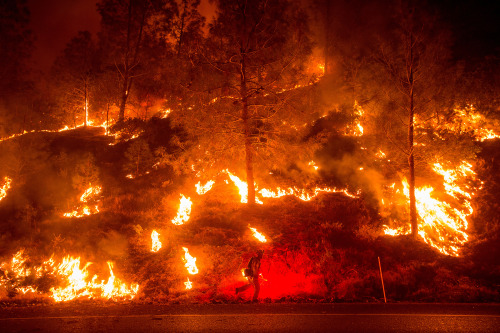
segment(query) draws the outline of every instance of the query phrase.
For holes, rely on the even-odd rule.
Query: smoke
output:
[[[110,231],[99,241],[98,246],[100,251],[104,254],[105,258],[118,258],[123,257],[127,255],[128,246],[129,242],[127,238],[123,235],[115,231]]]

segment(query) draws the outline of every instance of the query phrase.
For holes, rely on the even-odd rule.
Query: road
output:
[[[231,304],[175,305],[115,304],[84,303],[78,304],[41,305],[25,307],[4,306],[0,308],[0,332],[208,332],[260,332],[264,331],[283,332],[498,332],[500,328],[500,304],[303,304]]]

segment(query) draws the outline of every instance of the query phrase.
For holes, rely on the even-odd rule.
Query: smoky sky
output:
[[[54,60],[62,51],[71,38],[75,36],[78,31],[87,30],[94,34],[99,31],[100,18],[96,8],[97,0],[27,0],[31,15],[31,27],[36,39],[32,67],[39,70],[48,71]],[[436,0],[434,3],[442,14],[442,18],[450,24],[455,38],[454,52],[457,58],[480,57],[497,52],[500,45],[500,24],[498,24],[498,18],[500,14],[500,1],[472,0]],[[206,0],[202,0],[200,7],[200,12],[210,18],[214,12],[214,4]]]
[[[98,31],[99,27],[100,19],[96,9],[97,0],[29,0],[28,4],[31,16],[31,28],[35,36],[35,49],[33,55],[33,67],[45,71],[51,66],[53,61],[62,50],[68,41],[76,35],[78,31],[87,30],[94,34]]]

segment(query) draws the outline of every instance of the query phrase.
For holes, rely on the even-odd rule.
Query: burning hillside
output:
[[[252,1],[210,1],[216,11],[209,21],[198,12],[199,1],[123,1],[99,0],[96,6],[100,24],[97,34],[82,30],[70,39],[40,83],[29,77],[28,59],[33,40],[29,27],[29,11],[24,2],[9,1],[0,8],[13,11],[3,24],[6,49],[0,95],[0,299],[40,299],[56,302],[79,300],[186,302],[236,302],[235,285],[253,286],[258,297],[268,300],[378,301],[384,278],[389,300],[437,300],[458,301],[499,300],[498,265],[492,257],[499,237],[497,152],[500,140],[498,109],[498,62],[494,56],[460,59],[459,39],[445,29],[455,12],[444,9],[451,4],[415,4],[410,1],[391,1],[382,7],[377,2],[260,0]]]

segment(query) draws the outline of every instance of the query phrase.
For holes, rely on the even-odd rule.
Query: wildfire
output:
[[[307,164],[310,166],[311,166],[316,172],[319,168],[314,161],[311,161]]]
[[[468,227],[467,217],[473,213],[473,209],[470,200],[474,194],[471,187],[465,185],[459,186],[458,182],[463,182],[467,179],[475,180],[476,175],[470,164],[466,162],[462,162],[459,166],[453,169],[447,170],[439,163],[435,163],[433,166],[434,171],[444,177],[444,186],[446,193],[455,199],[460,205],[454,204],[460,208],[455,208],[450,204],[446,202],[437,200],[433,195],[434,187],[428,186],[415,189],[417,211],[419,218],[419,229],[418,233],[429,245],[438,249],[441,253],[454,256],[458,256],[458,252],[461,246],[469,239],[466,231]],[[403,227],[392,229],[386,226],[384,233],[390,235],[397,235],[406,233]],[[405,203],[409,198],[409,187],[406,179],[403,179],[403,192],[405,196]]]
[[[152,244],[151,252],[157,252],[161,249],[162,245],[162,244],[159,240],[159,235],[157,231],[155,230],[153,230],[151,234]]]
[[[7,193],[7,192],[11,187],[12,179],[8,178],[10,177],[5,177],[4,180],[4,184],[0,189],[0,201],[2,200],[6,197]]]
[[[292,187],[285,189],[279,187],[275,190],[263,188],[259,190],[257,187],[256,192],[263,198],[278,198],[291,195],[296,197],[301,200],[305,201],[309,201],[311,200],[321,193],[342,193],[352,198],[357,198],[357,196],[350,193],[345,189],[327,188],[316,187],[312,191],[308,191],[304,189],[299,189],[295,187]],[[225,171],[238,189],[241,198],[240,203],[247,203],[248,199],[247,183],[241,180],[236,176],[231,173],[227,169]],[[256,197],[256,202],[263,205],[263,202]]]
[[[247,183],[241,180],[235,175],[230,172],[227,169],[223,172],[227,173],[231,180],[238,189],[241,198],[240,202],[243,203],[247,203],[248,201],[248,187]],[[264,204],[257,198],[256,197],[256,202],[260,204]]]
[[[115,277],[113,270],[113,263],[108,261],[108,266],[110,275],[107,281],[102,280],[97,282],[98,277],[95,274],[89,282],[87,268],[91,263],[86,264],[80,269],[80,258],[75,258],[67,256],[57,268],[58,275],[66,278],[67,285],[65,287],[51,288],[52,297],[56,302],[67,301],[82,297],[95,298],[115,299],[120,298],[126,298],[133,299],[136,295],[139,288],[139,284],[133,284],[128,286]]]
[[[492,128],[498,127],[498,123],[489,124],[483,115],[477,112],[476,108],[472,105],[468,105],[467,107],[461,108],[456,107],[453,111],[452,117],[446,121],[440,121],[434,118],[430,120],[430,124],[433,128],[452,132],[461,134],[464,133],[469,133],[478,141],[483,141],[491,139],[500,138],[500,137]],[[422,128],[426,126],[426,121],[421,121],[417,119],[417,126]]]
[[[189,279],[189,277],[188,277],[186,282],[184,282],[185,287],[186,287],[185,289],[187,290],[192,289],[192,283]]]
[[[102,187],[98,186],[88,188],[81,196],[79,201],[83,204],[72,212],[63,214],[64,217],[75,217],[79,218],[88,215],[94,214],[99,212],[99,208],[97,204],[92,207],[87,205],[89,201],[93,200],[102,192]]]
[[[41,266],[29,267],[26,263],[28,259],[23,250],[19,250],[13,257],[10,263],[6,262],[2,263],[0,267],[4,272],[4,277],[0,277],[0,287],[4,286],[13,281],[15,289],[24,294],[28,292],[38,292],[36,287],[32,286],[15,286],[21,280],[32,280],[32,277],[36,278],[40,278],[45,275],[49,275],[54,277],[60,281],[60,286],[51,288],[49,296],[57,302],[67,301],[79,298],[126,299],[133,299],[136,295],[139,288],[139,284],[134,284],[128,285],[122,282],[114,275],[112,262],[107,262],[110,276],[107,281],[102,280],[98,283],[98,278],[95,274],[90,280],[88,270],[87,270],[91,263],[87,263],[81,267],[80,258],[76,258],[69,256],[65,257],[58,265],[51,256],[51,258],[43,262]]]
[[[307,191],[303,189],[294,188],[282,189],[278,187],[275,192],[267,189],[263,189],[259,190],[259,194],[263,197],[268,198],[277,198],[290,195],[294,196],[298,198],[303,201],[310,201],[321,193],[341,193],[352,198],[357,198],[357,196],[348,192],[346,189],[326,188],[322,188],[318,187],[314,188],[312,192]]]
[[[178,208],[177,216],[171,221],[174,225],[181,225],[188,221],[190,217],[191,211],[192,202],[190,198],[186,198],[185,196],[181,194],[179,210]]]
[[[353,107],[354,109],[354,113],[356,117],[354,124],[354,126],[349,126],[347,127],[348,133],[347,132],[348,135],[357,136],[362,136],[364,133],[364,129],[362,125],[361,126],[360,118],[364,115],[364,111],[359,104],[358,104],[356,100]]]
[[[253,236],[261,242],[263,243],[267,242],[267,240],[265,236],[256,230],[257,229],[249,226],[250,229],[252,230]]]
[[[183,247],[183,249],[185,253],[183,260],[185,263],[185,267],[186,267],[189,274],[193,275],[198,273],[198,269],[196,265],[196,258],[191,256],[189,253],[188,249],[185,247]]]
[[[212,187],[215,182],[213,180],[209,180],[205,185],[201,185],[201,182],[199,182],[195,185],[196,189],[196,192],[200,195],[202,195],[206,193],[211,190]]]

